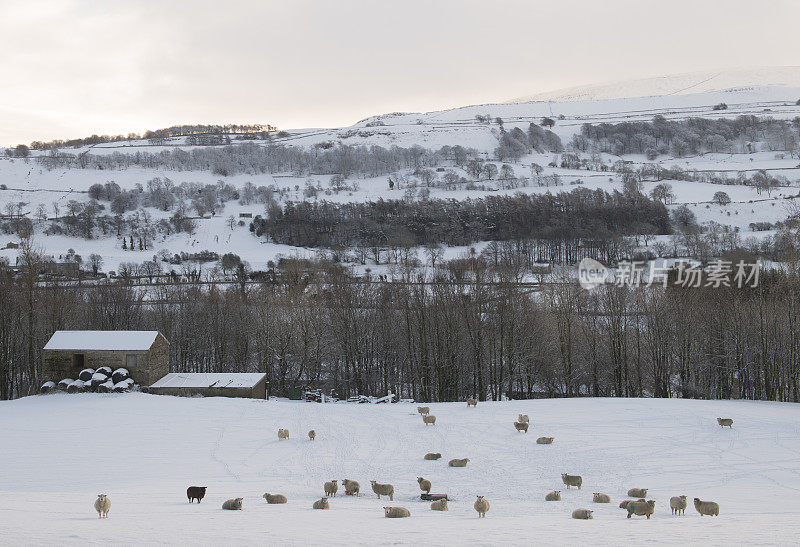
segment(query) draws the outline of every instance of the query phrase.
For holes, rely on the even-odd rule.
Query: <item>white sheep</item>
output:
[[[451,467],[466,467],[467,463],[470,461],[467,457],[462,459],[452,459],[448,462],[448,466]]]
[[[422,418],[426,426],[429,424],[435,425],[436,420],[436,416],[432,415],[423,415]]]
[[[311,429],[308,433],[309,440],[314,441],[316,436],[315,430]]]
[[[476,407],[477,405],[477,400],[473,398],[468,398],[466,401],[468,407],[473,406],[471,407]]]
[[[522,432],[527,433],[529,425],[529,423],[525,422],[514,422],[514,426],[518,432]]]
[[[610,498],[607,494],[601,493],[593,493],[593,502],[596,503],[610,503]]]
[[[627,494],[629,497],[640,498],[646,498],[648,489],[644,488],[632,488],[628,490]]]
[[[371,480],[371,485],[373,492],[377,494],[379,500],[381,495],[388,496],[391,502],[393,501],[394,487],[390,484],[384,484],[378,483],[374,480]]]
[[[288,440],[289,438],[289,433],[288,429],[282,429],[282,428],[278,430],[278,439],[281,440],[285,439]]]
[[[424,457],[425,460],[437,460],[441,458],[442,457],[441,453],[427,453]]]
[[[448,502],[447,498],[443,498],[432,502],[430,506],[431,510],[438,511],[449,511]]]
[[[401,518],[410,517],[410,511],[403,507],[383,507],[385,514],[385,518]]]
[[[545,499],[545,501],[561,501],[561,492],[559,491],[551,491],[550,493],[546,494]]]
[[[98,512],[99,518],[107,518],[110,510],[111,504],[110,500],[106,494],[99,494],[97,498],[94,503],[94,509]]]
[[[685,514],[685,510],[687,506],[687,495],[682,495],[680,496],[675,496],[670,498],[670,506],[673,515],[680,514]]]
[[[589,519],[593,519],[592,512],[594,511],[586,509],[581,508],[575,509],[572,513],[572,519],[581,519],[585,520]]]
[[[552,444],[554,438],[552,437],[540,437],[536,439],[537,444],[543,444],[541,445],[548,444]]]
[[[579,489],[581,489],[582,481],[582,477],[575,475],[570,475],[562,472],[562,481],[567,487],[568,490],[570,486],[575,486]]]
[[[628,513],[627,518],[631,518],[634,514],[638,516],[646,516],[649,521],[651,515],[654,514],[656,500],[648,500],[646,501],[633,501],[629,502],[626,508]]]
[[[335,497],[338,490],[338,484],[337,480],[333,480],[324,483],[324,491],[326,496],[331,496],[331,495]]]
[[[345,495],[351,495],[358,496],[360,491],[360,485],[357,481],[353,481],[348,479],[343,479],[342,484],[345,490]]]
[[[526,414],[519,414],[518,416],[518,420],[516,421],[523,423],[529,423],[530,421],[529,416]]]
[[[732,429],[733,419],[729,418],[728,418],[717,418],[718,424],[722,427],[727,426]]]
[[[417,409],[418,413],[422,415],[426,415],[430,413],[430,408],[426,406],[424,407],[417,407]]]
[[[479,518],[485,518],[486,512],[488,512],[490,508],[490,504],[488,500],[487,500],[482,496],[477,496],[477,500],[474,503],[474,508],[478,513]]]
[[[222,510],[242,510],[242,504],[243,498],[237,498],[233,499],[229,499],[224,502],[222,506]]]
[[[326,510],[330,508],[329,506],[328,499],[323,497],[319,500],[315,501],[312,506],[312,509],[315,509]]]
[[[274,494],[266,493],[262,496],[267,502],[269,504],[283,504],[287,503],[287,496],[280,494]]]
[[[420,489],[426,493],[427,494],[429,494],[432,487],[431,481],[422,477],[418,477],[417,479]]]
[[[636,500],[624,500],[619,504],[619,508],[626,509],[627,509],[628,504],[629,504]],[[646,501],[643,497],[638,500],[642,502]]]
[[[694,505],[698,513],[702,516],[706,515],[713,516],[719,516],[719,506],[716,502],[708,501],[703,501],[698,498],[694,498]]]

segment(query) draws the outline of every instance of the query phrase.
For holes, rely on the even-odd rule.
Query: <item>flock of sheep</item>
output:
[[[655,510],[655,500],[646,500],[648,488],[630,488],[626,494],[633,499],[623,500],[618,507],[627,510],[627,518],[634,516],[645,516],[648,520]],[[433,500],[430,505],[430,509],[436,511],[449,511],[447,495],[431,495],[432,481],[418,476],[417,481],[423,496]],[[335,497],[339,489],[338,480],[331,480],[323,484],[324,496],[312,503],[312,509],[326,510],[330,508],[328,497]],[[694,498],[694,507],[700,515],[719,516],[719,504]],[[384,484],[371,480],[371,488],[380,500],[382,495],[393,501],[395,487],[391,484]],[[106,494],[99,494],[93,506],[101,518],[107,518],[112,503]],[[687,495],[670,497],[670,506],[673,515],[683,515],[687,506]],[[410,511],[404,507],[394,506],[383,507],[385,518],[401,518],[410,517]],[[473,506],[479,518],[485,517],[490,508],[490,502],[479,494]],[[187,490],[187,497],[191,504],[195,499],[199,503],[205,497],[206,487],[190,486]],[[560,477],[566,488],[574,487],[581,488],[583,480],[581,476],[564,473]],[[356,481],[343,478],[342,483],[346,495],[360,496],[360,484]],[[430,408],[421,406],[416,408],[425,425],[435,425],[436,417],[430,414]],[[520,414],[514,424],[516,431],[527,433],[530,422],[528,415]],[[225,501],[222,505],[222,510],[242,510],[243,498],[233,498]],[[262,496],[268,504],[285,504],[288,500],[285,495],[266,493]],[[579,507],[572,512],[572,519],[593,519],[593,511]],[[611,503],[611,497],[604,493],[594,492],[592,502],[597,503]],[[455,458],[448,462],[449,467],[466,467],[470,458]],[[561,501],[561,490],[554,490],[545,495],[545,502]],[[733,420],[729,418],[717,418],[718,425],[732,428]],[[281,428],[278,432],[278,440],[289,440],[289,430]],[[442,457],[441,453],[426,453],[423,460],[437,460]],[[554,437],[539,437],[536,444],[552,444]],[[467,399],[467,407],[477,407],[477,399]],[[308,432],[309,440],[314,441],[316,436],[315,429]]]

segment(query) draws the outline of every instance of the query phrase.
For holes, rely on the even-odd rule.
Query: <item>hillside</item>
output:
[[[676,156],[667,149],[652,161],[640,154],[577,152],[578,159],[597,164],[590,169],[565,167],[559,153],[533,150],[517,159],[498,160],[496,150],[503,134],[518,129],[523,132],[546,116],[554,118],[552,131],[569,151],[572,141],[585,124],[648,122],[658,115],[671,122],[686,120],[736,120],[741,116],[790,121],[800,116],[800,87],[773,86],[646,97],[493,104],[416,114],[386,114],[365,119],[348,128],[289,129],[275,134],[270,141],[247,141],[254,147],[284,146],[285,150],[334,151],[340,146],[411,150],[417,146],[432,153],[447,146],[462,146],[485,164],[493,164],[496,171],[506,163],[514,184],[497,176],[471,175],[464,166],[443,158],[429,183],[421,181],[419,169],[405,168],[385,174],[354,173],[336,188],[333,174],[279,170],[220,173],[208,166],[201,169],[152,167],[136,164],[122,168],[48,166],[44,161],[49,152],[33,151],[33,158],[0,158],[0,208],[12,221],[16,213],[33,221],[36,247],[48,255],[64,258],[72,248],[85,262],[90,253],[103,256],[102,272],[117,271],[122,263],[141,263],[183,252],[234,252],[256,270],[278,257],[314,252],[252,236],[248,218],[265,213],[265,203],[231,199],[221,204],[213,216],[206,210],[195,210],[196,200],[178,196],[166,210],[144,205],[124,213],[125,225],[121,230],[96,226],[81,238],[64,227],[69,202],[77,202],[72,214],[90,201],[86,193],[92,185],[117,184],[124,192],[147,187],[150,180],[166,181],[170,187],[227,185],[232,196],[249,185],[266,188],[278,204],[305,201],[361,202],[380,199],[420,200],[473,198],[522,193],[556,193],[580,187],[611,192],[622,189],[620,173],[608,172],[621,160],[633,171],[648,166],[710,174],[731,179],[724,187],[704,181],[645,178],[641,189],[646,195],[660,182],[670,183],[674,194],[670,210],[687,203],[700,223],[712,221],[738,231],[742,239],[767,237],[771,231],[751,232],[751,223],[773,224],[789,216],[800,164],[795,150],[775,150],[771,142],[732,141],[733,150]],[[170,154],[222,149],[186,144],[186,137],[173,137],[158,145],[146,140],[116,142],[60,151],[73,157],[126,158],[134,162],[138,154]],[[141,220],[140,214],[158,227],[147,249],[131,251],[122,248],[122,235],[141,237]],[[765,195],[751,184],[734,181],[738,175],[749,179],[759,168],[782,180],[781,186]],[[176,213],[195,218],[191,234],[163,228]],[[723,189],[733,201],[728,205],[713,205],[711,197]],[[12,223],[0,239],[0,248],[17,241]],[[18,256],[15,249],[2,249],[0,254],[13,264]],[[109,215],[110,202],[100,202],[99,215]],[[447,248],[444,256],[458,256],[464,248]],[[460,182],[445,185],[443,177],[449,173]],[[721,102],[728,106],[723,111],[712,108]],[[533,174],[533,166],[541,166],[541,173]],[[62,224],[58,229],[49,228],[53,222]],[[163,270],[175,269],[164,262]]]
[[[0,457],[4,477],[0,489],[0,503],[13,517],[0,522],[2,537],[24,538],[26,544],[166,543],[397,544],[454,545],[490,537],[493,544],[528,545],[533,541],[554,544],[585,542],[613,545],[656,541],[667,544],[785,544],[800,533],[795,499],[800,480],[794,464],[799,447],[796,405],[758,402],[642,399],[569,399],[480,403],[474,410],[461,403],[430,404],[438,420],[434,427],[423,426],[414,405],[327,404],[218,398],[192,399],[144,395],[57,394],[0,402],[0,425],[7,441]],[[321,496],[323,482],[334,478],[359,480],[363,497],[338,496],[330,501],[331,511],[313,511],[310,504]],[[618,505],[630,487],[649,487],[648,498],[657,500],[654,517],[628,519]],[[419,498],[418,475],[432,480],[434,492],[445,492],[453,498],[447,513],[432,512]],[[720,517],[700,517],[690,504],[694,496],[720,503]],[[371,479],[395,484],[395,502],[377,499],[368,486]],[[113,500],[109,519],[99,520],[91,505],[99,492]],[[685,516],[671,516],[668,498],[684,493],[690,500]],[[188,485],[207,485],[207,496],[200,505],[188,503],[184,493]],[[413,517],[402,520],[385,520],[381,506],[407,506]],[[565,471],[583,476],[582,490],[564,489],[559,475]],[[477,519],[472,504],[478,493],[492,502],[486,519]],[[532,425],[528,435],[517,433],[511,423],[518,413],[530,414]],[[570,512],[578,506],[595,510],[593,521],[571,521]],[[243,512],[222,512],[223,500],[243,496]],[[286,494],[287,505],[267,505],[260,496],[265,492]],[[592,492],[605,492],[612,498],[609,505],[592,503]],[[469,457],[467,468],[447,468],[447,459]],[[562,489],[563,502],[544,502],[545,493]],[[716,416],[734,417],[733,429],[720,429]],[[426,462],[421,457],[428,451],[442,452],[443,460]],[[290,429],[290,441],[277,441],[278,427]],[[556,437],[551,446],[534,443],[541,434]],[[318,433],[313,444],[304,435],[311,427]]]

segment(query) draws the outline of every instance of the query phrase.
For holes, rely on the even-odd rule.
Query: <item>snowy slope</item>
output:
[[[640,399],[570,399],[482,403],[472,410],[462,403],[431,404],[438,425],[426,428],[410,404],[382,405],[328,404],[217,398],[189,399],[145,395],[57,394],[0,403],[0,429],[5,433],[0,458],[0,538],[18,544],[281,544],[529,545],[533,543],[618,545],[624,543],[793,544],[800,533],[798,450],[800,446],[800,406],[782,403]],[[653,519],[627,519],[618,505],[630,487],[647,487],[657,503]],[[309,507],[321,495],[324,480],[358,479],[364,496],[332,498],[330,511],[314,511]],[[700,517],[690,506],[682,518],[669,514],[668,497],[679,494],[717,501],[722,506],[719,518]],[[417,475],[431,479],[435,490],[454,497],[448,513],[431,512],[418,498]],[[378,501],[369,488],[370,479],[393,483],[395,502]],[[103,492],[113,501],[109,519],[100,521],[92,507],[96,494]],[[409,507],[413,517],[397,521],[382,518],[384,504]],[[209,487],[203,504],[189,504],[184,494],[189,484]],[[559,479],[562,471],[583,475],[583,489],[566,491]],[[479,520],[471,506],[478,493],[492,502],[487,518]],[[511,421],[521,412],[531,415],[531,431],[526,435],[515,432]],[[594,521],[571,521],[569,513],[578,506],[596,510]],[[244,497],[243,512],[222,512],[221,503],[231,497]],[[265,505],[263,492],[282,493],[290,498],[287,505]],[[592,492],[605,492],[613,498],[610,505],[592,504]],[[471,458],[467,468],[447,468],[446,460],[457,457]],[[545,493],[562,489],[563,502],[543,502]],[[734,417],[734,429],[720,429],[716,416]],[[539,435],[555,436],[554,445],[540,446],[534,442]],[[431,450],[443,453],[441,461],[423,461],[422,456]],[[277,428],[288,427],[292,439],[278,442]],[[312,427],[318,434],[313,444],[304,435]]]
[[[764,67],[692,72],[656,77],[578,86],[540,93],[515,99],[510,102],[586,100],[587,99],[606,99],[699,93],[754,86],[783,86],[800,87],[800,66],[788,66],[786,67]]]

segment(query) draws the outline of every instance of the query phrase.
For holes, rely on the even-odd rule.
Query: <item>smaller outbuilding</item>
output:
[[[266,373],[170,373],[154,383],[146,390],[150,393],[163,395],[184,396],[225,397],[237,397],[263,399],[267,398]]]

